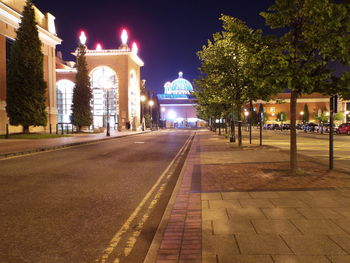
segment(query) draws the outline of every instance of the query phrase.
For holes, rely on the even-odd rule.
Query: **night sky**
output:
[[[221,30],[221,23],[218,19],[221,14],[231,15],[245,21],[251,28],[261,28],[265,30],[264,20],[259,14],[273,4],[274,0],[262,0],[200,1],[188,0],[168,1],[164,0],[160,1],[145,0],[131,1],[102,0],[98,1],[68,0],[53,1],[45,0],[33,0],[34,4],[43,12],[49,12],[56,17],[56,27],[58,35],[63,40],[62,45],[56,48],[62,51],[65,60],[75,60],[70,52],[74,51],[78,43],[79,31],[84,30],[87,34],[87,45],[89,49],[95,49],[97,43],[101,43],[104,49],[116,49],[120,44],[120,34],[122,28],[127,28],[129,35],[129,43],[136,41],[139,47],[139,56],[146,64],[141,70],[141,78],[146,80],[147,87],[158,93],[163,93],[163,86],[166,81],[171,81],[177,78],[179,70],[184,72],[184,77],[190,81],[198,77],[198,68],[200,64],[196,54],[213,34]]]

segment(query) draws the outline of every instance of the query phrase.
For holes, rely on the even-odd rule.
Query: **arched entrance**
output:
[[[118,78],[115,72],[110,67],[104,66],[100,66],[93,69],[90,73],[91,86],[93,93],[92,105],[93,119],[93,125],[95,128],[100,127],[106,127],[108,120],[111,128],[116,128],[118,125],[118,114],[119,110],[118,105]]]
[[[61,79],[63,80],[59,80],[56,84],[56,92],[58,116],[58,123],[71,123],[71,115],[72,113],[71,108],[73,96],[73,90],[75,85],[72,81],[65,79]]]

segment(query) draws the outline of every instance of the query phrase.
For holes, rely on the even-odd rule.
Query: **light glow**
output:
[[[168,119],[175,120],[177,115],[175,111],[174,110],[170,110],[167,115]]]
[[[136,55],[137,55],[138,51],[138,47],[135,41],[132,45],[132,53]]]
[[[304,115],[304,112],[302,111],[301,110],[300,115]]]
[[[350,112],[349,111],[345,111],[344,113],[345,115],[349,115]]]
[[[153,107],[152,106],[154,105],[154,101],[152,100],[149,101],[149,106]]]
[[[163,106],[161,109],[161,112],[165,112],[165,108]]]
[[[249,113],[248,111],[245,111],[244,114],[246,117],[250,114]]]
[[[125,45],[127,44],[128,39],[128,35],[126,29],[123,29],[122,32],[121,36],[122,44]]]
[[[100,43],[98,43],[96,47],[96,51],[102,51],[102,47]]]
[[[81,33],[79,39],[81,44],[84,45],[86,44],[87,38],[84,31],[81,31]]]
[[[142,95],[141,94],[140,100],[143,102],[146,100],[146,96]]]

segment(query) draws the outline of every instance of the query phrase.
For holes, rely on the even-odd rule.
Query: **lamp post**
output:
[[[152,108],[154,104],[154,101],[152,100],[149,101],[150,111],[150,115],[151,127],[151,131],[153,128],[153,115]]]
[[[110,136],[110,130],[109,115],[109,88],[106,89],[107,95],[106,105],[107,111],[107,127],[106,136]]]
[[[142,131],[146,130],[145,129],[145,125],[144,112],[144,103],[146,99],[146,96],[142,95],[141,96],[140,98],[141,102],[141,114],[142,118],[141,122],[142,126]]]
[[[162,118],[162,125],[164,129],[166,127],[165,123],[166,125],[166,122],[164,116],[165,112],[165,108],[163,107],[161,108]]]

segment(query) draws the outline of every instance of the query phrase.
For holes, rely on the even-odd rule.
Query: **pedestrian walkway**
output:
[[[274,147],[252,145],[240,148],[226,139],[208,131],[198,131],[191,148],[180,178],[180,185],[171,209],[170,217],[164,218],[166,228],[160,233],[162,237],[158,246],[152,245],[152,249],[157,249],[157,256],[152,259],[148,257],[146,262],[168,263],[183,262],[232,263],[298,263],[341,263],[350,262],[350,176],[339,172],[329,171],[325,167],[301,158],[298,165],[300,168],[297,176],[292,176],[288,173],[289,163],[289,154]]]
[[[105,133],[96,133],[74,134],[70,136],[66,137],[62,137],[46,139],[0,139],[0,159],[2,158],[29,153],[55,149],[65,147],[82,144],[89,143],[95,141],[103,140],[132,135],[143,133],[148,131],[140,132],[142,131],[124,131],[120,132],[116,131],[111,131],[110,136],[111,137],[107,137]]]

